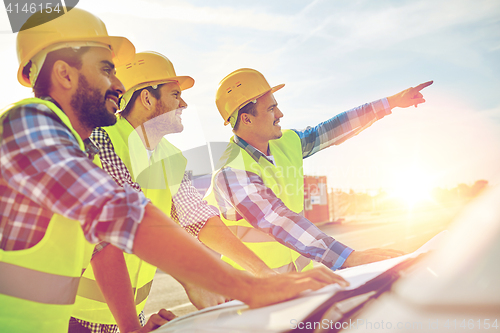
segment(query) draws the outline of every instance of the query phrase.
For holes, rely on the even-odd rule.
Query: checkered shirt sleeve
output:
[[[339,114],[326,121],[321,123],[314,127],[308,127],[303,130],[293,130],[300,136],[304,158],[308,157],[323,149],[333,145],[337,145],[358,134],[362,131],[370,126],[376,121],[392,113],[388,102],[385,98],[352,109]]]
[[[42,104],[29,104],[11,109],[2,122],[3,131],[0,135],[0,226],[1,236],[0,247],[5,250],[16,250],[29,248],[40,241],[44,234],[52,215],[56,213],[71,219],[80,221],[85,237],[91,242],[106,241],[131,254],[137,228],[144,215],[145,207],[149,201],[143,194],[137,192],[127,185],[121,188],[102,170],[96,166],[80,148],[73,134],[49,108]]]
[[[133,181],[127,168],[119,156],[115,153],[113,145],[107,133],[101,128],[95,128],[90,137],[99,149],[99,156],[103,170],[105,170],[119,186],[123,186],[124,184],[128,184],[137,191],[141,193],[141,188],[139,184]]]
[[[208,204],[192,184],[187,173],[185,173],[177,193],[173,197],[173,207],[178,217],[180,224],[191,234],[196,237],[207,221],[209,218],[220,215],[218,209]]]
[[[120,333],[118,326],[119,325],[107,324],[103,324],[91,322],[89,322],[76,318],[72,317],[71,320],[75,320],[90,331],[90,333]],[[146,323],[146,319],[143,311],[141,311],[138,317],[140,323],[143,327]]]
[[[295,250],[304,256],[321,263],[334,270],[339,269],[347,257],[353,250],[324,233],[308,220],[301,215],[290,210],[284,204],[264,183],[261,177],[251,172],[225,167],[216,174],[214,184],[214,193],[222,215],[229,220],[238,220],[243,218],[253,226],[269,234],[282,244]]]

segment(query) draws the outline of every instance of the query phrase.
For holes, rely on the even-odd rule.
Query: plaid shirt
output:
[[[214,207],[207,204],[191,182],[187,173],[185,173],[177,191],[172,198],[172,203],[171,217],[179,223],[187,231],[197,238],[199,233],[209,218],[220,215],[218,210]],[[140,192],[140,185],[133,181],[131,175],[119,156],[115,153],[113,145],[106,131],[100,128],[96,128],[91,135],[91,139],[96,142],[99,148],[99,156],[104,170],[121,186],[128,184]]]
[[[74,331],[81,332],[81,330],[73,329],[72,325],[76,322],[85,328],[88,329],[88,333],[120,333],[118,325],[112,324],[104,324],[89,322],[72,317],[70,319],[70,329],[68,333],[73,333]],[[141,326],[144,326],[146,323],[146,319],[143,311],[142,310],[138,316]]]
[[[126,252],[132,253],[134,239],[138,224],[143,218],[145,207],[149,200],[129,186],[119,187],[102,169],[98,168],[80,148],[73,134],[47,106],[40,104],[29,104],[13,108],[6,117],[2,119],[3,131],[0,136],[0,248],[7,251],[26,249],[35,245],[43,238],[50,220],[54,213],[80,221],[86,238],[91,242],[96,243],[103,240],[111,243]],[[88,153],[97,151],[87,139]],[[56,103],[48,97],[43,99]],[[96,235],[99,229],[100,236]]]
[[[225,167],[216,174],[214,184],[214,193],[221,212],[226,219],[237,220],[243,218],[254,227],[262,230],[271,235],[279,242],[295,250],[306,257],[322,263],[334,270],[340,268],[347,257],[353,250],[324,233],[303,216],[288,209],[283,203],[264,183],[261,177],[252,172]],[[303,158],[309,157],[320,150],[333,145],[339,144],[362,131],[376,121],[391,113],[387,99],[382,99],[353,109],[340,114],[314,127],[309,127],[302,131],[294,130],[300,138]],[[243,149],[258,162],[259,158],[264,157],[274,164],[274,159],[267,156],[237,136],[234,136],[234,142]]]

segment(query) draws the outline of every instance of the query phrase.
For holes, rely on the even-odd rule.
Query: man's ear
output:
[[[143,89],[141,92],[139,97],[142,104],[147,110],[152,110],[154,105],[153,97],[150,92],[146,89]]]
[[[64,89],[70,90],[77,85],[78,79],[78,73],[77,69],[72,67],[66,62],[61,60],[57,60],[53,65],[52,74],[52,80],[54,84],[63,88]]]
[[[241,119],[240,117],[240,122],[246,125],[250,125],[251,123],[251,118],[249,114],[248,113],[244,113],[240,115]]]

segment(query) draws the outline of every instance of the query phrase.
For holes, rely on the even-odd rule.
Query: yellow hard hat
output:
[[[42,24],[37,25],[37,21],[47,21],[47,14],[38,12],[31,16],[18,34],[17,39],[17,54],[19,63],[18,80],[23,86],[30,87],[30,78],[22,74],[24,67],[28,64],[31,59],[42,51],[55,50],[50,47],[59,44],[63,45],[57,48],[65,47],[63,43],[68,43],[68,47],[72,47],[74,42],[80,42],[79,46],[85,46],[87,41],[89,46],[93,46],[92,42],[106,45],[112,52],[116,67],[130,60],[135,53],[135,47],[127,38],[121,37],[109,36],[107,32],[105,24],[96,16],[84,10],[77,8],[73,8],[66,13],[54,19]],[[34,26],[30,28],[26,27]],[[40,68],[34,70],[40,70]]]
[[[231,73],[221,80],[216,95],[216,104],[219,111],[225,122],[224,125],[229,124],[229,119],[232,114],[238,111],[250,102],[255,100],[268,92],[274,92],[282,88],[285,84],[281,84],[271,88],[271,87],[263,75],[259,72],[253,69],[246,68],[242,68]]]
[[[117,68],[117,77],[124,84],[126,91],[120,101],[120,110],[124,109],[135,91],[146,87],[169,82],[177,82],[181,90],[191,88],[194,84],[194,79],[188,76],[177,76],[172,63],[168,58],[161,54],[156,52],[149,51],[135,54],[133,61]]]

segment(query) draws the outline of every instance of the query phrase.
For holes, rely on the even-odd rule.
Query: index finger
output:
[[[416,87],[414,88],[418,91],[419,91],[431,85],[432,83],[433,85],[433,81],[429,81],[424,83],[423,83],[419,85]]]

